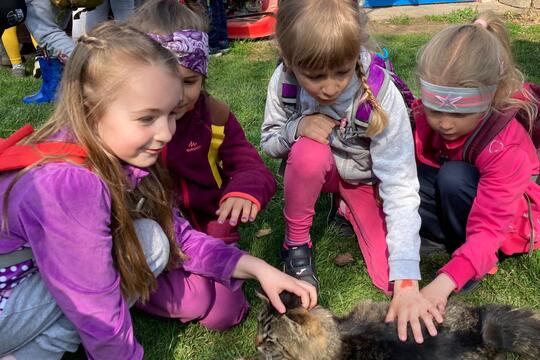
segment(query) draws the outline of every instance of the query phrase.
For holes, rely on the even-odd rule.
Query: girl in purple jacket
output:
[[[275,179],[252,144],[248,141],[240,124],[227,105],[204,92],[204,83],[208,75],[209,50],[208,45],[207,25],[195,4],[183,5],[177,0],[156,0],[145,3],[129,21],[131,25],[146,33],[175,54],[179,61],[184,84],[184,100],[178,110],[177,131],[168,145],[164,157],[166,165],[172,176],[182,211],[194,228],[221,239],[228,243],[239,241],[238,224],[254,221],[261,209],[270,201],[276,190]]]
[[[137,301],[152,303],[157,282],[175,282],[175,293],[162,294],[160,299],[176,309],[175,315],[183,321],[195,320],[210,328],[224,329],[239,322],[247,308],[246,302],[232,303],[214,293],[216,282],[236,292],[242,284],[241,279],[253,278],[258,280],[279,311],[285,311],[278,295],[284,289],[300,294],[306,307],[314,306],[316,296],[314,288],[282,273],[264,262],[218,240],[192,229],[186,220],[173,213],[172,198],[167,191],[165,174],[159,162],[161,151],[174,135],[178,105],[182,102],[182,83],[175,57],[153,40],[129,26],[106,23],[80,39],[65,70],[60,96],[53,115],[40,130],[19,144],[27,143],[31,149],[54,145],[63,149],[53,155],[42,154],[40,160],[18,171],[7,171],[0,174],[1,218],[0,250],[0,359],[60,359],[65,351],[75,351],[81,341],[89,359],[143,359],[143,349],[134,336],[129,307]],[[78,158],[67,151],[68,147],[80,149]]]

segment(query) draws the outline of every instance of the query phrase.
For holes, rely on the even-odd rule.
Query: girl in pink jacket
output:
[[[503,22],[491,13],[485,13],[471,24],[451,26],[438,33],[425,47],[419,57],[417,70],[420,80],[422,100],[416,102],[413,108],[415,127],[414,131],[421,199],[422,236],[443,244],[452,255],[451,260],[440,269],[436,278],[422,290],[423,295],[443,312],[450,293],[470,288],[488,273],[496,269],[499,252],[508,255],[527,252],[540,247],[540,242],[533,234],[540,234],[540,188],[534,180],[539,171],[539,162],[536,149],[527,130],[516,118],[515,113],[519,110],[525,126],[530,129],[538,108],[523,83],[523,75],[514,67],[507,34]]]

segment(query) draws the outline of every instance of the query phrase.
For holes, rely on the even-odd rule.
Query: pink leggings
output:
[[[149,301],[144,304],[137,303],[137,307],[154,315],[170,318],[177,318],[183,322],[198,321],[207,328],[215,330],[225,330],[240,323],[248,311],[249,305],[245,298],[241,287],[234,291],[230,290],[223,285],[214,281],[210,278],[186,272],[180,268],[170,272],[161,274],[157,279],[157,290],[151,294]]]
[[[389,281],[388,252],[386,241],[386,232],[385,217],[381,206],[377,205],[375,188],[370,185],[352,185],[341,180],[329,145],[322,144],[308,138],[301,138],[293,145],[288,158],[284,178],[284,196],[285,200],[284,215],[286,223],[286,241],[288,245],[300,245],[306,243],[311,239],[309,233],[315,212],[315,204],[321,192],[339,193],[346,205],[342,210],[343,214],[352,225],[357,236],[359,245],[370,276],[374,285],[388,294],[392,291]]]
[[[137,307],[154,315],[170,318],[178,318],[181,322],[197,321],[202,325],[213,330],[226,330],[240,323],[247,313],[249,306],[241,287],[235,290],[231,290],[210,278],[176,269],[170,272],[161,274],[157,279],[157,290],[151,294],[149,301],[144,304],[138,303]],[[232,243],[238,241],[239,237],[237,230],[225,224],[221,225],[214,221],[207,229],[207,234],[221,239],[226,243]]]

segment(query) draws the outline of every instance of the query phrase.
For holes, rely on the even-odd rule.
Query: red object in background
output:
[[[276,18],[275,18],[278,8],[278,0],[263,0],[261,3],[261,7],[260,12],[256,12],[239,15],[231,15],[228,17],[227,26],[228,37],[232,39],[254,39],[272,36],[275,32]]]

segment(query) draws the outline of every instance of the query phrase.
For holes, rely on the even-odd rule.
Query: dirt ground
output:
[[[371,29],[371,33],[376,34],[405,34],[428,33],[434,33],[439,31],[449,25],[445,23],[424,23],[420,22],[403,25],[392,24],[387,21],[384,22],[371,22],[370,26],[372,30]]]
[[[395,33],[404,34],[409,33],[413,34],[418,33],[434,33],[449,25],[443,22],[434,22],[427,20],[424,18],[409,18],[410,22],[407,24],[395,24],[392,20],[376,21],[371,21],[370,24],[372,33],[377,34],[397,34]],[[504,19],[522,25],[540,24],[540,11],[536,10],[532,10],[517,14],[507,14],[503,16]]]

